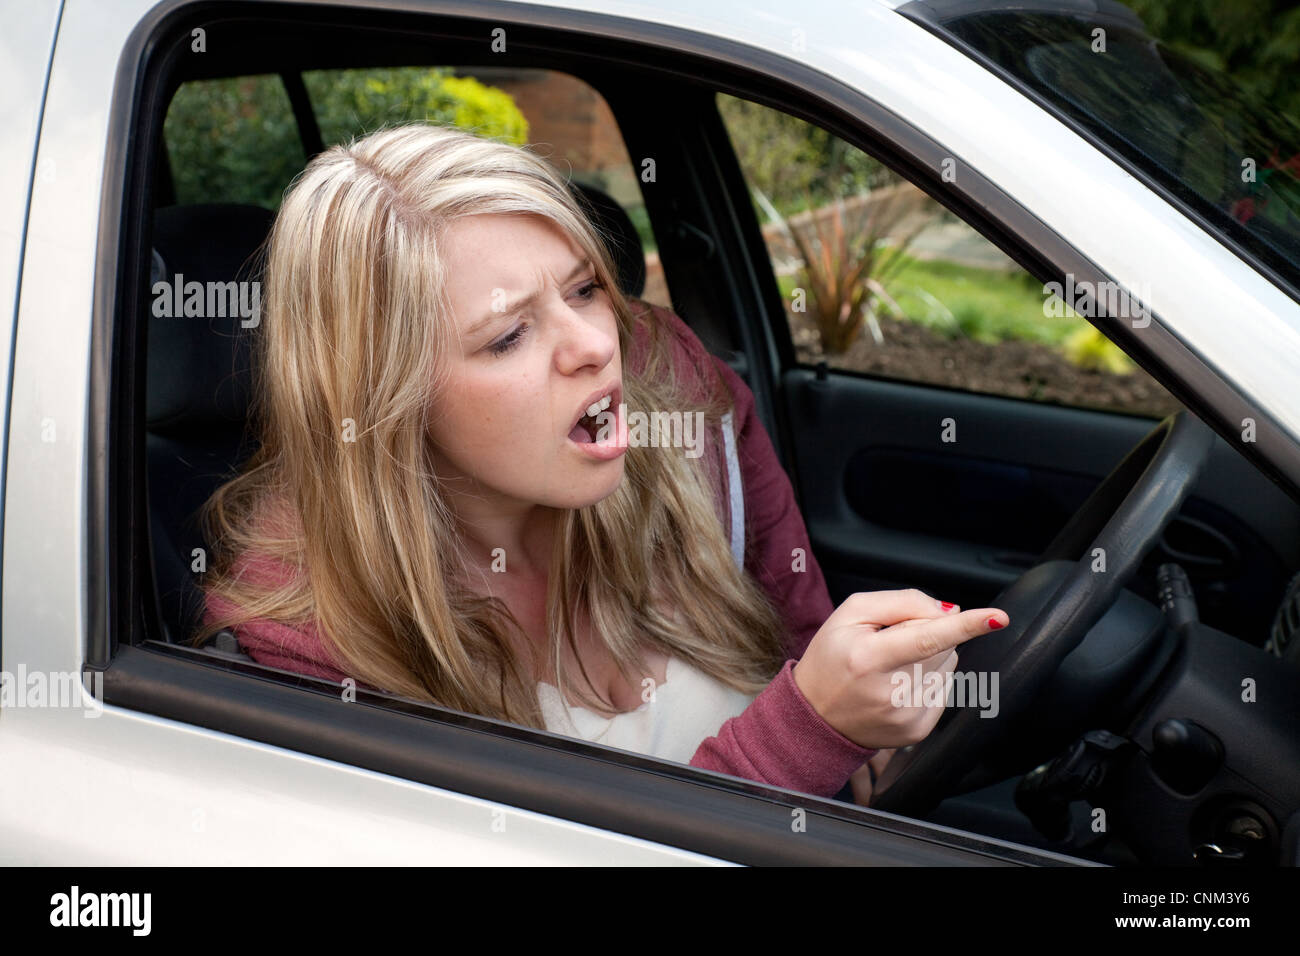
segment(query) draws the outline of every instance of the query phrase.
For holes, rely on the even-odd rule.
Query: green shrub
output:
[[[178,204],[211,203],[247,203],[277,210],[285,187],[303,167],[306,161],[287,95],[279,76],[266,75],[183,83],[171,102],[164,123],[164,137]]]
[[[267,75],[183,83],[170,104],[164,124],[164,134],[178,203],[249,203],[277,210],[285,189],[307,163],[288,96],[279,76]],[[303,74],[325,147],[346,141],[381,127],[413,122],[453,125],[518,145],[527,143],[528,123],[508,93],[470,78],[454,77],[448,69],[414,67],[367,70],[320,71]]]
[[[1095,327],[1089,324],[1085,324],[1066,339],[1062,346],[1062,351],[1070,361],[1084,369],[1109,372],[1121,374],[1133,371],[1136,366],[1121,349],[1108,339]]]
[[[439,125],[453,125],[517,145],[527,143],[528,123],[508,93],[468,77],[454,77],[447,68],[410,68],[305,72],[303,77],[327,147],[383,127],[412,122],[427,122]]]

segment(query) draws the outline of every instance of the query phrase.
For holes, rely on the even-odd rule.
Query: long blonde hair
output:
[[[430,463],[428,430],[452,336],[439,244],[443,227],[458,217],[490,213],[538,215],[559,226],[590,258],[615,310],[624,357],[640,322],[617,287],[606,247],[553,167],[529,151],[448,127],[410,125],[376,132],[316,156],[288,191],[268,240],[263,319],[257,331],[254,417],[260,429],[261,446],[240,475],[218,489],[204,507],[205,530],[216,555],[203,587],[238,608],[207,622],[194,641],[258,618],[314,627],[346,672],[359,682],[407,697],[531,726],[543,726],[531,662],[521,661],[522,631],[502,602],[467,589],[456,524]],[[554,538],[547,597],[548,653],[561,695],[568,693],[561,641],[577,655],[574,612],[582,608],[625,679],[648,647],[677,656],[745,693],[760,691],[781,665],[781,622],[757,583],[735,566],[716,506],[708,455],[691,460],[676,449],[633,446],[626,451],[624,477],[616,491],[592,506],[561,512]],[[624,367],[624,399],[629,409],[705,409],[714,419],[730,403],[718,375],[712,395],[688,394],[674,374],[665,336],[651,322],[646,360],[638,371]],[[293,573],[271,585],[243,572],[242,557],[278,560]],[[354,420],[355,441],[341,440],[344,420]]]

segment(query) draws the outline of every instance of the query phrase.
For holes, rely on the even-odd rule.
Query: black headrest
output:
[[[625,295],[638,298],[644,290],[646,278],[645,256],[640,237],[628,215],[619,204],[599,189],[588,185],[571,181],[570,185],[593,224],[604,236],[617,269],[619,285]]]
[[[158,432],[202,426],[241,426],[247,417],[251,386],[249,343],[257,317],[247,317],[243,309],[260,297],[261,258],[260,248],[271,227],[274,215],[265,208],[249,205],[209,204],[160,208],[154,215],[154,262],[148,302],[147,417],[150,430]]]

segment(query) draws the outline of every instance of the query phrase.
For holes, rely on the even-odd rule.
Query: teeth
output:
[[[612,395],[607,395],[602,399],[593,403],[587,408],[587,415],[593,418],[597,416],[600,412],[606,409],[610,406],[612,399]]]

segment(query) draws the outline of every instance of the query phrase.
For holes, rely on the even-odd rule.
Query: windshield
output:
[[[1201,66],[1146,35],[1136,17],[1108,17],[1091,14],[1013,11],[991,8],[946,19],[935,15],[934,2],[903,8],[959,46],[988,59],[1069,122],[1129,162],[1139,176],[1185,204],[1206,229],[1234,245],[1253,264],[1274,272],[1296,291],[1300,286],[1300,132],[1296,123],[1236,86],[1230,79]]]

